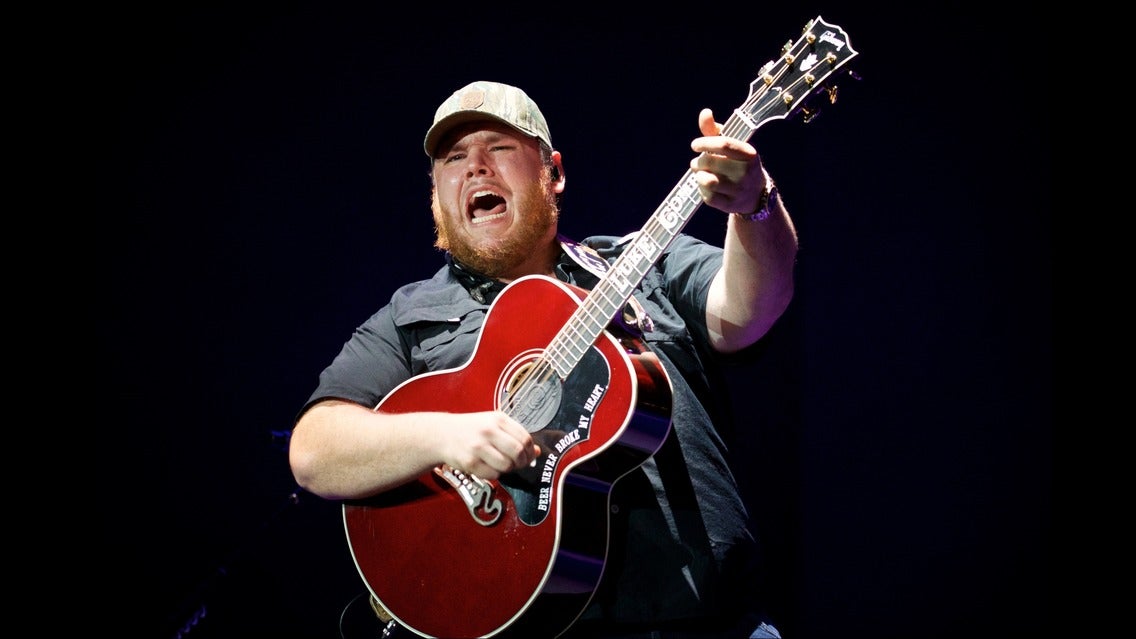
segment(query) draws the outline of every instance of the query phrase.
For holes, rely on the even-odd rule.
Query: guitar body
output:
[[[614,483],[658,450],[670,429],[670,382],[657,358],[632,336],[605,331],[586,350],[579,364],[563,380],[541,367],[542,357],[558,331],[578,309],[584,292],[550,278],[534,275],[514,281],[500,293],[490,308],[471,359],[460,368],[423,374],[398,386],[374,409],[380,412],[473,412],[506,409],[531,431],[543,450],[535,468],[486,482],[444,467],[376,497],[345,503],[343,515],[352,556],[373,597],[398,623],[423,636],[449,638],[502,636],[529,637],[561,635],[583,611],[602,575],[607,551],[609,496]]]

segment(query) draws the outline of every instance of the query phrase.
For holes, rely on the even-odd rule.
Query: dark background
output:
[[[859,55],[851,64],[862,80],[843,79],[838,101],[812,122],[771,121],[753,138],[794,216],[801,236],[797,298],[761,348],[734,372],[735,408],[753,435],[737,442],[738,472],[769,554],[770,606],[786,639],[1012,636],[1039,631],[1050,624],[1053,465],[1050,150],[1044,74],[1049,36],[1037,14],[994,15],[989,8],[942,2],[887,13],[854,4],[650,9],[650,14],[556,7],[412,6],[281,4],[269,10],[206,7],[109,12],[88,60],[96,63],[105,154],[97,170],[112,199],[96,273],[108,304],[99,324],[100,385],[116,409],[102,439],[107,487],[100,503],[117,634],[145,637],[337,637],[341,612],[364,591],[346,546],[339,507],[297,490],[287,467],[286,434],[321,371],[356,326],[388,299],[397,284],[431,275],[442,261],[433,249],[423,135],[439,102],[468,81],[486,78],[520,85],[540,104],[565,163],[568,185],[561,231],[572,237],[637,230],[687,168],[699,107],[711,106],[721,121],[743,101],[758,68],[817,14],[845,29]],[[704,207],[686,230],[719,243],[725,217]]]

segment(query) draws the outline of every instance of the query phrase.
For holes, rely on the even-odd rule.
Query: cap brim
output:
[[[441,141],[453,128],[466,123],[481,121],[490,121],[503,124],[530,137],[538,137],[529,132],[522,130],[512,123],[502,118],[482,111],[472,110],[455,112],[443,118],[434,124],[428,131],[424,141],[424,150],[429,157],[434,158],[436,150]]]

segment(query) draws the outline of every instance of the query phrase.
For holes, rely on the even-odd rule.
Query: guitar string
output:
[[[525,406],[540,397],[539,390],[555,380],[560,383],[563,379],[550,357],[560,355],[575,343],[576,349],[569,358],[577,360],[572,365],[564,367],[566,376],[592,344],[592,335],[586,332],[582,334],[577,327],[581,317],[586,317],[597,331],[597,336],[614,318],[614,314],[630,295],[608,298],[608,289],[612,288],[611,277],[605,277],[582,301],[565,326],[536,360],[516,389],[506,399],[501,409],[515,419],[518,407]],[[767,70],[758,79],[759,88],[751,92],[742,106],[735,110],[723,125],[721,135],[747,141],[762,123],[765,115],[784,102],[785,92],[794,99],[788,106],[787,115],[818,85],[820,79],[813,79],[813,87],[807,87],[799,98],[794,95],[795,89],[803,83],[808,83],[811,74],[803,73],[771,100],[754,111],[756,126],[752,127],[737,111],[745,109],[752,110],[800,60],[805,49],[816,46],[815,36],[809,31],[779,57],[779,61],[785,62],[772,76]],[[672,232],[660,224],[657,215],[653,215],[644,228],[644,233],[652,240],[660,230],[665,235]],[[626,251],[611,265],[612,272],[623,272],[625,263],[633,259]],[[636,271],[636,283],[658,259],[658,255],[641,269],[632,266],[630,270]],[[672,197],[693,174],[689,169],[686,175],[672,191]],[[601,301],[613,308],[610,317],[603,313]],[[792,62],[786,61],[791,56]]]

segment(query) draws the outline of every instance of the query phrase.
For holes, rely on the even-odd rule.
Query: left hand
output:
[[[712,109],[705,108],[700,111],[698,122],[702,136],[692,140],[691,149],[700,154],[690,162],[702,198],[705,203],[724,212],[750,213],[756,210],[766,180],[759,155],[754,147],[745,141],[721,135],[721,124],[714,121]]]

